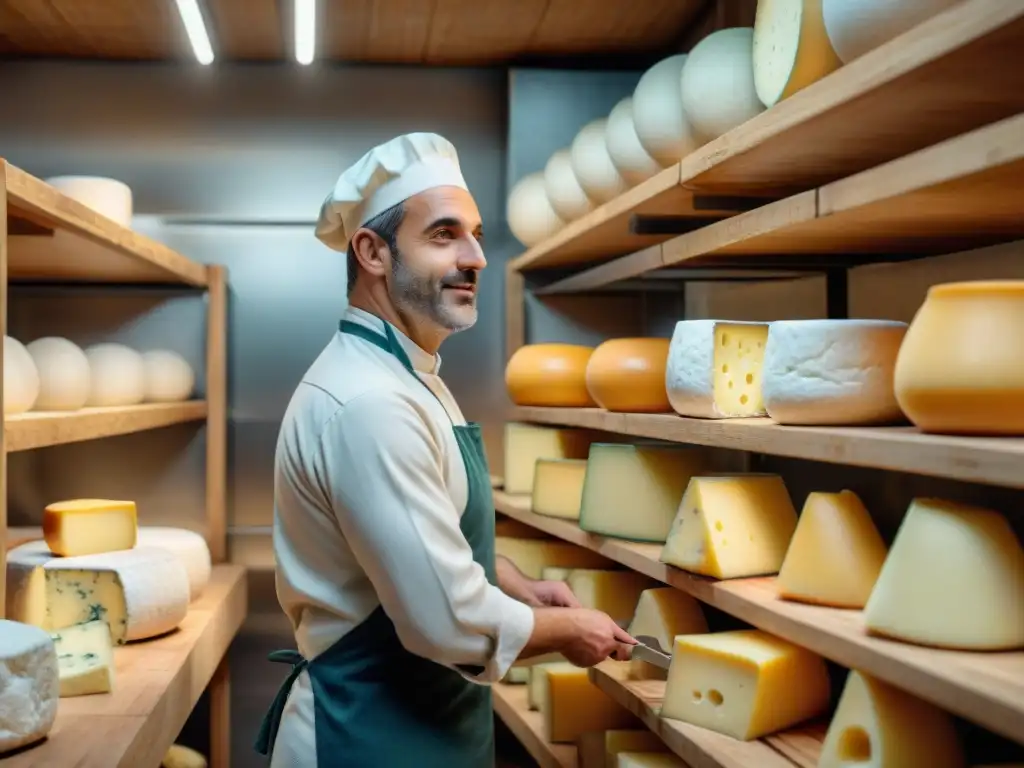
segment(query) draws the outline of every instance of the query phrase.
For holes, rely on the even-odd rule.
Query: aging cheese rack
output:
[[[101,696],[61,699],[56,722],[46,741],[4,760],[12,768],[49,765],[145,766],[159,764],[206,687],[210,690],[211,767],[226,768],[230,765],[230,686],[226,653],[247,612],[247,594],[243,568],[226,563],[226,470],[227,428],[226,351],[227,294],[226,271],[222,266],[199,264],[152,240],[115,223],[0,158],[0,207],[0,319],[6,332],[9,284],[36,282],[67,284],[182,285],[207,292],[207,339],[204,400],[108,408],[89,408],[67,413],[32,412],[4,418],[0,446],[3,450],[3,498],[0,502],[0,616],[4,609],[7,549],[23,539],[23,532],[8,528],[6,453],[137,432],[185,422],[206,421],[206,538],[214,564],[211,582],[177,631],[165,637],[115,649],[117,684],[114,692]],[[53,238],[45,253],[20,247],[20,238]]]
[[[847,269],[864,264],[924,258],[1024,238],[1024,71],[1019,62],[1024,39],[1024,7],[999,0],[965,0],[769,109],[511,260],[506,267],[506,359],[527,342],[526,295],[594,294],[626,290],[679,289],[686,280],[773,279],[825,274],[829,317],[847,317]],[[590,535],[573,523],[531,513],[529,499],[494,490],[497,511],[558,538],[580,545],[683,591],[754,626],[800,644],[843,666],[860,668],[991,731],[1024,745],[1024,652],[987,655],[938,651],[866,636],[859,613],[777,601],[772,577],[714,582],[660,564],[657,548]],[[626,435],[888,470],[1024,489],[1024,439],[983,439],[925,435],[912,428],[815,428],[778,426],[768,419],[704,420],[676,416],[611,413],[597,409],[515,407],[509,417],[517,421],[589,428]],[[590,671],[592,681],[656,731],[671,750],[693,765],[724,767],[815,766],[824,728],[818,724],[746,744],[656,717],[665,683],[627,680],[618,662],[606,662]],[[570,765],[563,746],[546,744],[507,690],[496,697],[497,710],[542,765]]]

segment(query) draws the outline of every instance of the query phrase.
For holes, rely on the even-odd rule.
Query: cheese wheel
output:
[[[170,551],[176,556],[185,569],[188,576],[190,593],[190,601],[194,601],[200,597],[208,584],[212,573],[211,553],[204,537],[198,533],[187,529],[156,526],[141,526],[136,533],[138,547],[154,547]]]
[[[180,402],[188,399],[192,393],[195,380],[195,375],[190,365],[181,355],[169,350],[152,350],[142,354],[145,378],[145,387],[144,398],[146,402]]]
[[[5,335],[4,340],[3,384],[4,414],[9,415],[23,413],[32,409],[39,394],[40,382],[35,363],[31,355],[21,343],[12,337]]]
[[[543,172],[535,172],[523,177],[513,187],[509,195],[506,212],[509,227],[515,237],[525,246],[531,247],[550,237],[560,230],[565,224],[553,208],[546,195]]]
[[[609,115],[606,128],[606,142],[609,154],[617,170],[630,185],[636,185],[657,174],[663,167],[648,154],[639,140],[634,126],[632,97],[628,97],[619,101]]]
[[[550,204],[560,218],[567,222],[581,217],[592,211],[596,204],[586,194],[572,170],[570,150],[564,147],[553,154],[546,165],[544,172],[544,187]]]
[[[633,92],[633,120],[638,140],[651,157],[666,167],[678,162],[700,146],[701,142],[688,122],[683,108],[681,88],[682,71],[687,58],[687,54],[678,54],[661,60],[645,72]]]
[[[763,104],[770,107],[842,66],[825,31],[820,0],[759,0],[757,6],[752,48],[754,83],[758,97]]]
[[[907,31],[918,24],[956,4],[960,0],[821,0],[824,25],[832,46],[842,62],[847,63]]]
[[[48,735],[55,721],[59,702],[59,665],[54,641],[47,632],[38,627],[15,621],[0,619],[0,680],[4,681],[0,689],[0,759],[8,753],[39,741]]]
[[[713,140],[757,115],[765,108],[758,97],[755,89],[752,57],[753,27],[734,27],[713,32],[698,43],[689,54],[681,75],[681,90],[684,112],[689,123],[704,141]]]
[[[45,181],[63,194],[76,200],[102,215],[125,227],[131,227],[133,208],[131,189],[123,182],[110,178],[89,176],[66,175],[47,178]]]
[[[624,338],[610,340],[598,346],[591,356],[586,369],[586,384],[592,398],[605,410],[623,412],[646,412],[655,413],[671,411],[665,385],[667,360],[670,340],[661,338]]]
[[[512,355],[506,367],[505,380],[508,393],[514,404],[521,406],[558,407],[593,407],[595,404],[588,392],[586,380],[586,367],[593,351],[591,347],[567,344],[535,344],[521,347]]]
[[[570,160],[574,175],[589,198],[599,204],[609,201],[628,189],[629,185],[617,169],[609,153],[606,140],[607,119],[602,118],[592,121],[582,128],[573,141],[570,148]]]
[[[40,386],[34,409],[38,411],[64,411],[77,410],[85,406],[88,399],[91,379],[89,361],[82,349],[68,339],[60,337],[44,337],[31,342],[26,348],[34,362],[39,376]]]
[[[124,406],[142,403],[145,393],[145,369],[142,356],[134,350],[122,344],[112,343],[101,343],[85,348],[85,354],[89,361],[91,382],[87,405],[94,407],[109,406]]]

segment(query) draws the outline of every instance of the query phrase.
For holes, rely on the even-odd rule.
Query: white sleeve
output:
[[[321,438],[324,478],[340,528],[373,586],[405,649],[456,670],[474,682],[485,683],[501,680],[533,633],[533,610],[489,583],[460,528],[460,514],[449,496],[444,476],[442,447],[419,403],[399,393],[384,391],[364,394],[342,407],[326,426]],[[461,666],[483,667],[477,675]]]

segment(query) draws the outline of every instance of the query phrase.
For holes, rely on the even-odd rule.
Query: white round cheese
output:
[[[894,394],[894,370],[899,349],[908,324],[896,321],[851,319],[847,320],[807,320],[777,321],[770,324],[762,377],[762,391],[767,414],[779,424],[822,425],[884,424],[904,420]]]
[[[682,103],[681,80],[683,68],[687,58],[687,54],[678,54],[661,60],[646,71],[639,81],[633,93],[633,120],[638,139],[646,151],[663,166],[667,167],[677,162],[700,146],[701,142],[687,120]]]
[[[0,755],[32,744],[48,735],[55,721],[59,700],[59,669],[55,645],[49,634],[38,627],[14,621],[0,619]]]
[[[754,83],[752,55],[753,27],[736,27],[716,31],[701,40],[691,51],[683,68],[681,79],[682,102],[686,118],[704,142],[713,140],[757,115],[765,109],[757,95]]]
[[[68,339],[60,337],[43,337],[28,344],[26,348],[33,360],[39,377],[40,386],[34,409],[38,411],[62,411],[77,410],[85,406],[89,396],[91,379],[88,359],[82,349]]]
[[[85,348],[85,354],[89,361],[91,381],[89,398],[86,404],[93,407],[110,406],[125,406],[141,403],[145,395],[145,369],[142,356],[136,351],[122,344],[112,343],[101,343]]]
[[[606,202],[629,189],[629,185],[616,168],[609,153],[606,141],[606,133],[607,119],[603,118],[592,121],[584,126],[573,140],[570,149],[571,165],[575,175],[585,193],[598,204]]]
[[[200,597],[210,581],[212,567],[210,551],[204,537],[193,531],[179,528],[154,526],[139,526],[137,533],[137,546],[162,548],[175,554],[187,571],[190,587],[190,600],[193,601]]]
[[[588,214],[596,205],[586,194],[572,170],[569,148],[557,150],[551,157],[544,170],[544,185],[547,197],[556,214],[567,223]]]
[[[87,176],[66,175],[48,178],[46,182],[64,194],[78,201],[104,216],[125,227],[131,227],[133,209],[132,194],[131,190],[125,183],[111,178]]]
[[[633,101],[631,97],[626,97],[618,102],[609,115],[606,128],[606,143],[609,154],[617,170],[630,185],[636,185],[657,174],[663,167],[648,154],[639,140],[634,126],[633,109]]]
[[[12,337],[5,335],[4,340],[3,384],[4,414],[9,415],[23,413],[32,409],[39,394],[40,382],[34,360],[23,344]]]
[[[841,62],[833,49],[826,34],[822,17],[821,0],[758,0],[752,48],[754,81],[757,96],[764,105],[771,106],[818,80],[841,66]]]
[[[531,247],[554,235],[566,224],[554,210],[546,195],[543,172],[535,172],[522,177],[513,187],[509,195],[506,213],[509,227],[515,237],[525,246]]]
[[[824,25],[832,45],[841,60],[847,63],[905,32],[929,18],[954,5],[961,0],[821,0]]]
[[[142,354],[144,369],[144,402],[180,402],[188,399],[192,393],[195,380],[194,372],[189,364],[181,355],[169,350],[152,350]]]

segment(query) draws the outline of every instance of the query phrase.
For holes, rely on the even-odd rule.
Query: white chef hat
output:
[[[409,133],[392,139],[372,149],[341,174],[332,191],[322,205],[316,228],[316,237],[335,250],[344,251],[352,235],[360,226],[389,208],[425,190],[440,186],[455,186],[469,191],[460,169],[456,148],[446,139],[436,133]]]

